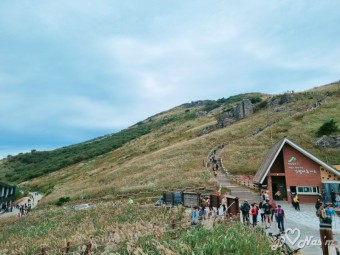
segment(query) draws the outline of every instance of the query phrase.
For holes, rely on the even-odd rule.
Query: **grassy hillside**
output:
[[[314,88],[308,92],[274,96],[267,96],[256,93],[240,95],[215,101],[200,101],[182,105],[165,112],[160,113],[116,134],[106,136],[80,144],[48,152],[33,152],[7,158],[0,163],[0,179],[17,182],[25,181],[24,185],[31,189],[37,189],[47,194],[45,201],[54,201],[60,197],[70,196],[74,199],[110,197],[119,193],[146,191],[159,194],[160,190],[203,186],[208,187],[216,185],[215,180],[205,170],[203,164],[212,148],[224,144],[221,154],[228,170],[237,174],[254,174],[262,158],[272,144],[285,135],[312,153],[330,164],[340,164],[340,157],[337,150],[326,149],[315,146],[316,132],[321,125],[332,118],[339,123],[340,119],[340,83]],[[215,125],[220,114],[231,109],[234,103],[248,97],[258,104],[257,111],[251,116],[222,129],[218,129],[201,137],[199,132],[206,127]],[[325,98],[325,103],[313,111],[307,111],[307,106]],[[265,105],[274,99],[278,100],[280,111]],[[212,111],[203,117],[196,117],[196,113],[203,110]],[[279,103],[287,97],[291,98],[285,103]]]
[[[286,135],[307,150],[330,164],[340,164],[340,157],[337,150],[324,149],[314,145],[316,138],[315,133],[322,124],[332,118],[340,122],[340,84],[328,85],[309,92],[292,94],[290,102],[282,105],[282,111],[277,112],[269,108],[260,109],[253,115],[237,122],[226,128],[220,129],[203,136],[198,136],[199,131],[208,125],[216,125],[216,118],[220,113],[211,114],[198,118],[185,118],[186,114],[192,114],[207,105],[183,105],[148,119],[137,125],[158,125],[152,131],[128,142],[121,147],[95,158],[77,163],[60,170],[23,183],[31,189],[38,189],[48,194],[45,199],[46,203],[56,201],[59,197],[70,196],[74,199],[86,198],[109,198],[119,193],[138,192],[150,192],[158,195],[161,190],[174,189],[179,189],[193,186],[198,187],[203,186],[210,187],[216,185],[214,178],[206,172],[203,163],[211,149],[219,145],[225,145],[221,153],[227,168],[234,173],[247,173],[254,174],[262,158],[272,144]],[[313,111],[307,112],[307,106],[322,98],[326,98],[325,103]],[[325,97],[326,92],[330,92],[330,96]]]

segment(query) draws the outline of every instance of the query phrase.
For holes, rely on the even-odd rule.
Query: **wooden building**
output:
[[[301,202],[311,203],[315,203],[319,195],[324,192],[327,201],[330,201],[330,193],[333,188],[336,193],[340,193],[340,172],[334,167],[329,165],[286,138],[283,138],[273,145],[265,156],[254,178],[254,182],[267,189],[268,190],[270,199],[273,199],[273,195],[279,190],[281,194],[280,199],[291,202],[291,193],[297,193]]]

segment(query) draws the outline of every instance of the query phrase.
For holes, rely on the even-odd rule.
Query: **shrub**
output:
[[[338,131],[338,126],[336,124],[336,120],[335,122],[332,118],[330,121],[326,122],[318,129],[317,134],[318,136],[329,135],[337,131]]]
[[[70,201],[70,197],[60,197],[56,203],[54,203],[58,206],[62,206],[65,202],[66,203]]]

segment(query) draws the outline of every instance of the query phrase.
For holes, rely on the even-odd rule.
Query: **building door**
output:
[[[285,176],[272,176],[272,190],[273,198],[279,200],[287,200],[287,196],[286,185]],[[274,195],[278,192],[276,191],[279,191],[280,195],[278,198]]]

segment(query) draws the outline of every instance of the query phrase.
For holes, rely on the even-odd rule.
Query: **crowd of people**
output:
[[[276,202],[274,200],[270,202],[269,198],[265,194],[262,200],[258,205],[256,202],[249,205],[248,201],[245,200],[241,206],[240,209],[242,216],[242,221],[245,223],[250,224],[250,215],[252,218],[252,225],[255,227],[259,221],[258,218],[260,217],[262,223],[266,229],[271,227],[274,221],[274,217],[278,225],[278,229],[283,233],[285,229],[284,227],[285,213],[281,206],[282,205],[276,205]]]

